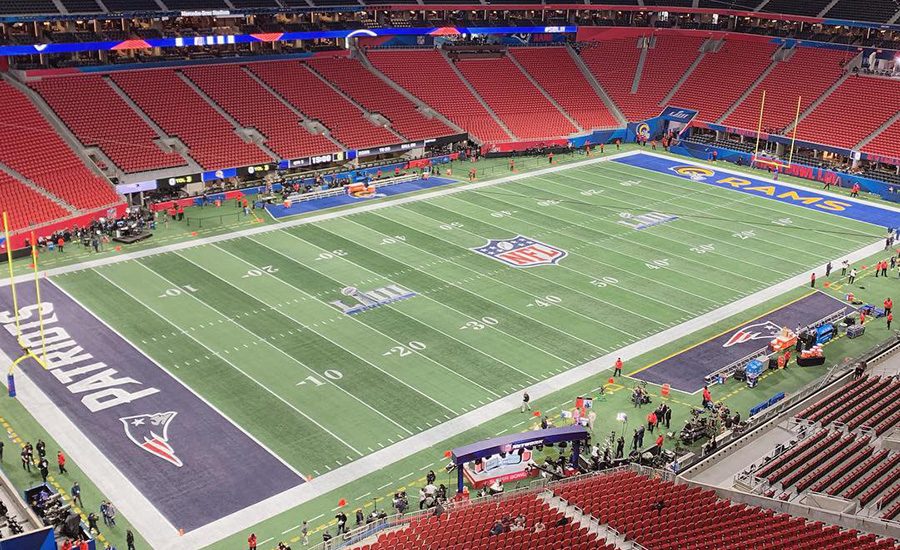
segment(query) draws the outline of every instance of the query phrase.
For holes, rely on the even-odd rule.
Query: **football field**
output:
[[[364,212],[350,211],[327,220],[259,232],[59,274],[51,280],[313,485],[318,477],[532,385],[789,278],[878,241],[884,229],[837,215],[615,162],[601,162]],[[183,414],[170,426],[170,443],[203,430]]]

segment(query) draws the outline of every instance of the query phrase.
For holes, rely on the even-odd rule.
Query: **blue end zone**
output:
[[[303,483],[304,479],[173,376],[93,316],[52,283],[41,285],[46,331],[48,370],[31,363],[17,372],[15,377],[27,377],[79,428],[81,433],[176,527],[191,531]],[[40,342],[34,320],[37,316],[34,285],[21,285],[17,290],[24,339],[39,352]],[[4,288],[0,295],[0,349],[11,358],[22,354],[15,337],[10,293]]]
[[[266,211],[276,219],[344,205],[361,203],[371,199],[401,194],[456,183],[458,181],[445,178],[433,177],[426,179],[419,179],[408,182],[392,185],[377,189],[377,193],[371,197],[356,197],[348,194],[305,201],[293,204],[290,208],[286,208],[282,205],[266,205]]]
[[[777,182],[769,181],[744,174],[700,166],[689,162],[643,154],[638,154],[615,159],[616,162],[687,179],[700,183],[728,188],[733,190],[843,217],[889,228],[900,228],[900,212],[862,201],[857,201],[840,196]]]
[[[793,330],[799,325],[803,326],[817,322],[844,308],[850,308],[846,303],[821,292],[815,291],[810,294],[731,329],[646,367],[629,376],[660,385],[667,383],[673,388],[692,394],[705,385],[704,377],[767,346],[783,326]]]

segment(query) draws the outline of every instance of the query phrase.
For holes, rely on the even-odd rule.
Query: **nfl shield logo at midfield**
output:
[[[567,255],[567,251],[520,235],[510,239],[490,240],[486,245],[471,249],[474,251],[502,262],[513,267],[522,268],[556,264]]]

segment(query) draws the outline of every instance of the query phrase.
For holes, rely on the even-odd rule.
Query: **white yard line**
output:
[[[426,200],[461,192],[493,186],[579,167],[610,161],[640,153],[635,151],[630,151],[597,158],[588,159],[528,172],[519,173],[496,179],[459,185],[451,188],[440,189],[410,196],[402,196],[398,198],[381,202],[365,202],[356,207],[348,208],[336,211],[329,211],[298,219],[270,224],[214,236],[206,237],[93,260],[86,261],[68,266],[63,266],[42,271],[47,277],[133,260],[166,252],[171,252],[242,237],[275,231],[285,228],[315,223],[343,216],[388,208],[393,206]],[[33,279],[33,274],[23,274],[15,277],[16,283],[25,282]],[[0,287],[8,285],[9,279],[0,281]]]
[[[174,327],[179,329],[186,336],[226,363],[262,388],[284,404],[299,414],[349,448],[360,455],[364,454],[332,432],[295,406],[256,379],[222,355],[188,333],[155,311],[152,307],[141,300],[109,278],[104,275],[98,270],[94,270],[95,273],[117,288],[122,292],[149,310]],[[172,283],[163,278],[168,284]]]
[[[202,547],[284,512],[370,474],[380,471],[387,465],[429,448],[498,416],[518,408],[522,402],[519,394],[511,394],[406,439],[318,477],[314,481],[296,487],[186,534],[180,541],[193,547]],[[530,386],[526,391],[536,400],[576,383],[609,370],[614,360],[619,357],[626,361],[721,321],[800,286],[808,284],[807,274],[800,274],[678,325]],[[847,255],[848,260],[855,262],[881,251],[884,244],[877,242]],[[824,270],[824,264],[815,269],[820,272]],[[412,472],[400,479],[411,477]]]
[[[481,407],[317,477],[314,481],[300,485],[229,515],[179,537],[175,529],[59,409],[28,380],[26,375],[20,375],[23,390],[18,398],[41,424],[51,430],[51,435],[65,447],[104,494],[116,501],[122,511],[155,549],[197,548],[206,546],[384,468],[412,454],[424,450],[520,406],[520,396],[515,394],[495,400]],[[800,274],[642,340],[532,385],[526,390],[536,400],[580,381],[608,370],[615,357],[631,359],[684,336],[707,327],[808,282],[806,275]],[[44,271],[50,276],[142,258],[166,251],[173,251],[335,218],[486,187],[612,160],[639,153],[629,152],[539,170],[378,203],[362,204],[358,207],[316,215],[301,219],[114,256]],[[848,261],[855,262],[882,251],[882,243],[878,242],[847,255]],[[861,204],[866,202],[819,190],[819,194]],[[741,177],[746,175],[696,163],[690,163]],[[30,280],[31,275],[16,276],[17,283]],[[898,208],[877,204],[882,209],[900,212]],[[797,190],[810,191],[805,188],[777,182]],[[672,156],[654,155],[671,160]]]

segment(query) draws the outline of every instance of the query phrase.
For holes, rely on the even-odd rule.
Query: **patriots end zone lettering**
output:
[[[43,302],[44,342],[46,346],[46,369],[73,394],[83,394],[80,401],[92,412],[97,412],[134,401],[158,393],[159,389],[152,387],[143,387],[141,382],[129,377],[120,377],[117,370],[109,367],[105,362],[91,362],[94,357],[75,342],[64,327],[56,325],[60,321],[54,311],[53,303]],[[21,307],[19,312],[20,326],[24,344],[38,353],[42,344],[37,315],[39,305]],[[0,323],[14,338],[17,334],[14,315],[8,311],[2,311],[0,315]]]

